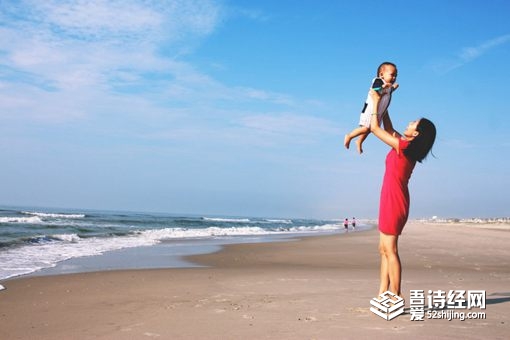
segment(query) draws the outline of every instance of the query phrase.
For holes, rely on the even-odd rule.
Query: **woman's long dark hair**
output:
[[[404,154],[409,158],[416,161],[422,162],[423,158],[424,160],[432,148],[435,141],[436,135],[436,129],[434,124],[429,120],[425,118],[421,118],[418,124],[416,129],[419,133],[409,144],[409,146],[404,150]]]

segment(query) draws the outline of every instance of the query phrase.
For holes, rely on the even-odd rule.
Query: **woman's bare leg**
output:
[[[385,292],[388,291],[389,287],[389,282],[388,263],[384,250],[382,242],[382,238],[381,237],[379,244],[379,250],[381,258],[380,267],[380,286],[378,295],[380,295]]]
[[[380,240],[379,247],[381,255],[381,279],[380,290],[387,288],[386,290],[379,292],[382,293],[387,290],[401,297],[401,264],[398,252],[398,235],[388,235],[380,232]]]

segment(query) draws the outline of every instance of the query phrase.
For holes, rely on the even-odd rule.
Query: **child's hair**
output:
[[[436,128],[434,124],[429,120],[425,118],[421,118],[418,124],[416,129],[419,133],[409,144],[409,146],[404,150],[404,154],[409,158],[416,161],[421,162],[425,159],[428,154],[431,150],[435,140],[436,136]]]
[[[376,75],[378,78],[382,70],[385,66],[393,66],[396,70],[397,68],[397,67],[394,63],[390,62],[384,62],[380,64],[377,70],[377,74]]]

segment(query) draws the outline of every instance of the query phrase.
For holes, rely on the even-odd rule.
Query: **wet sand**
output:
[[[403,268],[403,291],[406,302],[405,313],[388,322],[370,311],[370,300],[378,293],[379,257],[377,252],[378,232],[374,230],[344,235],[312,237],[286,242],[229,245],[216,253],[192,256],[187,259],[207,267],[109,271],[89,273],[20,278],[0,282],[7,288],[0,292],[0,339],[271,339],[412,338],[507,339],[510,319],[510,232],[507,227],[496,229],[492,225],[432,224],[411,221],[406,227],[399,244]],[[486,309],[472,309],[486,314],[486,319],[464,320],[426,319],[422,321],[411,321],[409,306],[409,291],[418,290],[486,290]]]

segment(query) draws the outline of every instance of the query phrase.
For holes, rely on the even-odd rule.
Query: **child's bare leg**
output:
[[[351,138],[352,140],[351,133],[347,134],[346,134],[344,138],[344,147],[347,149],[349,149]]]
[[[367,127],[363,126],[359,126],[351,131],[350,133],[345,135],[344,140],[344,146],[348,149],[349,149],[350,143],[351,140],[356,137],[367,133],[370,131]]]
[[[358,153],[361,154],[363,153],[362,145],[364,141],[367,137],[370,132],[368,131],[365,133],[360,135],[360,136],[356,142],[357,146]]]

